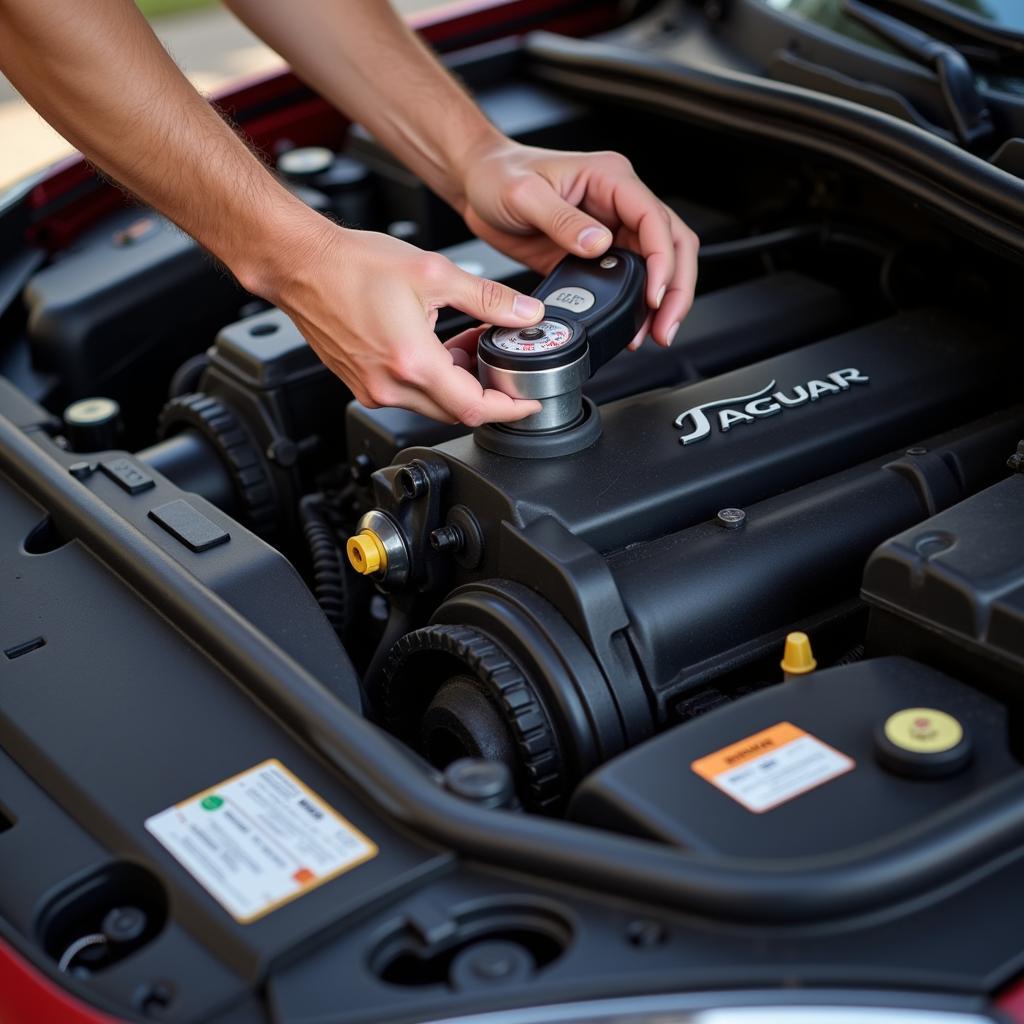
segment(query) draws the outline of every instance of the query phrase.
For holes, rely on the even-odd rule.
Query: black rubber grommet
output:
[[[162,440],[187,427],[194,429],[208,441],[216,455],[224,464],[234,484],[241,510],[241,520],[255,532],[263,536],[273,535],[279,525],[277,501],[269,470],[256,443],[243,423],[229,406],[217,399],[202,393],[193,393],[172,398],[162,409],[158,422],[158,433]]]
[[[574,454],[592,446],[599,438],[602,430],[599,412],[592,400],[584,395],[582,403],[583,410],[580,419],[570,427],[560,430],[548,432],[536,432],[516,431],[513,423],[507,427],[489,424],[474,430],[474,441],[480,447],[500,455],[524,459],[545,459]]]
[[[379,697],[380,706],[387,728],[411,747],[423,752],[422,728],[443,729],[456,740],[463,733],[467,738],[467,754],[491,753],[500,756],[508,749],[513,760],[512,768],[524,806],[540,810],[559,805],[564,799],[560,751],[547,711],[528,679],[494,640],[474,628],[456,625],[433,625],[411,632],[394,644],[384,668]],[[503,738],[494,727],[498,721],[508,734]],[[487,732],[481,744],[480,728]]]
[[[501,987],[518,986],[528,982],[536,973],[537,967],[535,960],[528,950],[518,943],[506,940],[489,940],[485,939],[462,950],[453,958],[449,972],[449,985],[457,992],[474,992]]]

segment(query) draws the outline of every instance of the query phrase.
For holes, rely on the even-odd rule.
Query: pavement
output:
[[[223,7],[212,8],[156,18],[153,22],[154,30],[178,64],[201,92],[213,92],[237,80],[273,71],[283,66],[281,58],[257,38]],[[0,192],[30,172],[40,169],[72,152],[72,147],[24,101],[5,78],[0,74]],[[394,0],[395,6],[405,14],[439,5],[437,0]]]

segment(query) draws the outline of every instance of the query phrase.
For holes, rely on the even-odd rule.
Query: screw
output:
[[[906,455],[911,456],[921,456],[927,454],[928,449],[924,447],[916,446],[906,450]]]
[[[641,948],[652,948],[662,944],[668,939],[668,931],[665,925],[658,921],[651,919],[635,919],[627,924],[626,936],[631,945]]]
[[[728,530],[736,530],[741,528],[745,525],[746,519],[746,514],[744,510],[737,508],[724,508],[717,513],[717,518],[719,525]]]
[[[465,538],[461,529],[456,524],[449,524],[431,531],[430,542],[432,548],[439,553],[449,552],[456,552],[462,549],[465,543]]]
[[[410,463],[399,470],[396,480],[403,497],[407,500],[413,500],[422,496],[428,490],[429,482],[426,474],[422,468],[414,463]]]
[[[148,922],[146,914],[139,908],[132,906],[121,906],[113,909],[106,914],[101,925],[102,932],[111,943],[124,943],[131,942],[141,937],[147,928]]]
[[[444,771],[444,785],[448,791],[468,801],[490,808],[512,808],[517,803],[511,769],[503,762],[467,757],[452,762]]]
[[[299,454],[298,446],[291,440],[287,438],[279,438],[271,442],[267,449],[266,454],[270,461],[284,468],[290,468],[297,462]]]
[[[613,256],[604,256],[599,263],[600,268],[608,270],[613,269],[618,265],[618,259]]]

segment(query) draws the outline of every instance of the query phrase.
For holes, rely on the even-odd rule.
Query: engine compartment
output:
[[[569,888],[603,877],[582,851],[625,864],[635,836],[653,844],[644,885],[624,868],[617,898],[669,903],[714,923],[700,937],[708,970],[715,928],[748,953],[776,925],[810,963],[822,920],[849,918],[820,949],[866,914],[922,936],[975,867],[990,908],[1016,868],[1022,748],[1020,716],[1024,645],[1020,371],[1019,256],[991,246],[971,228],[908,201],[893,183],[809,150],[759,140],[645,104],[551,83],[543,62],[506,43],[455,62],[497,124],[524,142],[620,150],[703,239],[699,295],[673,346],[616,355],[583,388],[601,430],[589,447],[554,459],[515,458],[481,447],[469,432],[395,409],[364,409],[317,360],[287,316],[244,294],[189,241],[148,211],[115,211],[34,272],[1,320],[5,561],[31,595],[9,611],[6,663],[34,680],[3,708],[3,756],[68,806],[89,806],[108,838],[132,833],[108,802],[123,762],[89,766],[80,708],[52,683],[59,617],[86,647],[62,656],[61,672],[89,649],[90,737],[110,745],[121,699],[134,763],[161,779],[162,806],[218,781],[205,750],[226,735],[238,766],[281,755],[385,850],[363,892],[345,891],[351,914],[384,913],[371,934],[340,934],[337,909],[308,896],[247,932],[229,922],[177,865],[166,878],[132,837],[122,866],[83,889],[72,866],[46,859],[53,899],[1,909],[56,962],[108,898],[143,905],[155,925],[129,954],[154,958],[171,943],[184,965],[203,955],[189,934],[212,926],[229,955],[165,1014],[195,1020],[271,971],[278,1001],[313,1019],[339,996],[325,959],[359,960],[369,1007],[380,984],[410,1000],[388,1020],[475,990],[452,964],[481,937],[511,937],[531,954],[531,973],[548,971],[604,910],[551,911],[551,890],[484,914],[491,871],[535,872],[530,844]],[[464,267],[530,290],[539,277],[478,241],[360,129],[346,143],[327,133],[327,169],[291,178],[311,206],[446,253]],[[452,855],[368,811],[352,767],[362,740],[331,741],[352,775],[341,785],[308,739],[356,716],[371,724],[375,755],[393,758],[423,789],[445,791],[497,818],[492,839],[445,811],[466,836],[464,891],[435,935],[428,907],[395,917],[382,893],[450,883]],[[1011,935],[993,928],[973,953],[962,995],[1001,985],[1019,951]],[[393,557],[365,576],[348,565],[345,543],[368,522],[391,532]],[[196,751],[194,772],[158,736],[190,716],[209,719],[184,745]],[[114,1002],[129,959],[83,965]],[[815,664],[784,671],[788,635],[809,636]],[[860,978],[881,978],[900,954],[876,942]],[[277,966],[313,935],[335,936],[277,977]],[[139,675],[130,698],[118,691],[118,658]],[[467,325],[461,314],[445,310],[437,326],[442,339]],[[293,731],[274,738],[257,710],[265,705]],[[155,811],[152,793],[130,799],[136,824]],[[241,681],[251,670],[260,680],[220,690],[218,671]],[[659,857],[693,855],[692,876]],[[25,846],[16,877],[33,890]],[[275,153],[284,176],[294,145]],[[935,978],[949,964],[931,947]]]

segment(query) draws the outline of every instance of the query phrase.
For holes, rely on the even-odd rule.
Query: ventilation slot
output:
[[[14,660],[41,648],[46,644],[45,638],[41,637],[36,637],[5,649],[4,654],[8,660]]]

